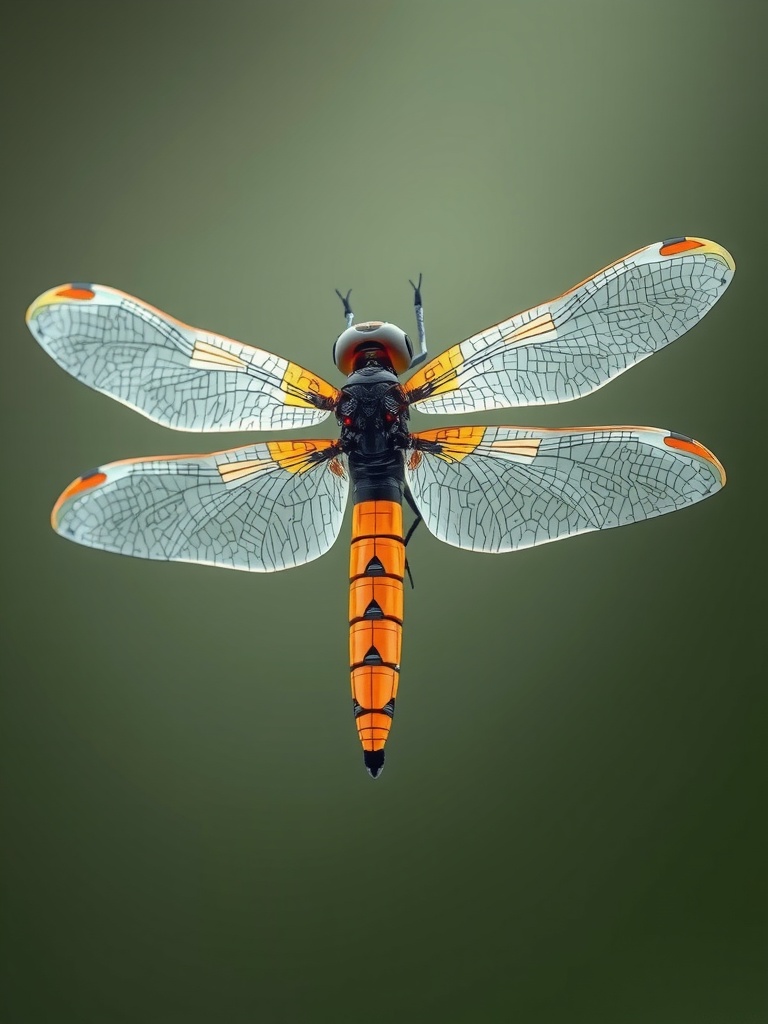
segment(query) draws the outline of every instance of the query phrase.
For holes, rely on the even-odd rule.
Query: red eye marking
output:
[[[345,416],[342,421],[344,425],[348,427],[351,426],[353,421],[351,416]]]
[[[395,418],[396,418],[394,414],[388,412],[386,413],[385,414],[385,422],[390,423],[394,422]]]
[[[95,297],[95,293],[90,289],[82,287],[70,287],[61,289],[56,292],[56,295],[64,298],[82,300],[89,300]]]

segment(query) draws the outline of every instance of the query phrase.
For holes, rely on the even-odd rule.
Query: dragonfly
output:
[[[61,535],[86,546],[127,555],[269,573],[299,566],[327,553],[339,535],[350,491],[353,503],[349,571],[349,657],[353,713],[368,774],[379,776],[395,709],[400,673],[407,542],[420,521],[442,542],[475,552],[507,552],[656,517],[696,503],[722,489],[726,473],[717,458],[700,442],[671,430],[639,426],[533,428],[522,426],[458,425],[411,433],[408,413],[457,414],[565,402],[590,394],[691,329],[724,293],[736,268],[731,254],[713,241],[688,235],[640,248],[555,298],[502,321],[428,359],[421,284],[412,282],[419,352],[403,329],[385,320],[356,323],[349,293],[342,296],[346,326],[333,345],[333,362],[347,380],[338,388],[308,369],[268,351],[186,324],[134,297],[102,284],[70,283],[44,292],[27,309],[27,323],[36,340],[57,363],[80,381],[170,428],[189,431],[277,431],[314,426],[334,414],[340,435],[321,439],[270,440],[202,455],[135,458],[105,464],[78,477],[64,490],[52,510],[52,526]],[[413,510],[413,523],[404,534],[403,502]]]

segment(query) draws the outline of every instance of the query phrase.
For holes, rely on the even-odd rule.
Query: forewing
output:
[[[245,570],[268,572],[300,565],[319,557],[332,546],[340,530],[348,492],[348,476],[345,457],[339,454],[334,441],[268,442],[207,455],[127,460],[106,465],[74,481],[62,494],[52,512],[52,525],[63,536],[87,546],[145,558],[201,563]]]
[[[725,472],[715,456],[695,440],[668,431],[644,427],[590,427],[559,430],[477,426],[442,429],[413,435],[421,448],[405,453],[407,483],[429,531],[450,544],[475,551],[498,552],[515,550],[594,530],[606,529],[648,519],[686,507],[718,491],[725,483]]]
[[[656,243],[623,258],[552,301],[512,317],[448,349],[419,370],[405,385],[411,401],[427,413],[454,413],[564,402],[586,395],[679,337],[695,325],[721,296],[733,276],[735,265],[730,253],[712,241],[690,237]]]
[[[109,287],[91,284],[71,284],[50,290],[39,297],[27,311],[27,323],[33,335],[58,364],[82,382],[126,404],[157,422],[176,429],[195,431],[233,431],[299,428],[316,424],[329,416],[339,392],[325,381],[296,364],[266,351],[187,325],[136,298]]]

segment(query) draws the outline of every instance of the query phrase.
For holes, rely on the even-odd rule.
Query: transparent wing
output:
[[[704,239],[689,237],[656,243],[623,258],[552,301],[512,317],[446,350],[418,371],[404,385],[412,403],[427,413],[454,413],[564,402],[586,395],[665,346],[693,327],[722,295],[734,274],[735,262],[725,248]]]
[[[300,565],[319,557],[332,546],[340,530],[348,492],[348,476],[345,457],[339,453],[334,441],[268,442],[207,455],[126,460],[109,464],[77,479],[62,494],[52,512],[52,525],[63,536],[89,547],[146,558],[201,563],[245,570],[269,572]]]
[[[413,435],[418,449],[405,453],[407,483],[428,529],[446,543],[475,551],[496,552],[511,551],[594,530],[606,529],[644,520],[686,507],[718,491],[725,483],[725,472],[715,456],[694,440],[669,431],[644,427],[591,427],[560,430],[476,426],[435,430]]]
[[[138,299],[110,287],[92,284],[72,284],[49,290],[34,301],[27,312],[27,323],[34,337],[61,367],[87,385],[120,401],[161,424],[180,430],[203,431],[287,429],[315,425],[327,417],[339,394],[330,384],[294,363],[267,352],[184,324]]]

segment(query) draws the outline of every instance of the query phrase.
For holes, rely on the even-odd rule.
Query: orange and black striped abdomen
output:
[[[375,778],[384,762],[384,749],[393,716],[399,677],[403,614],[403,582],[405,558],[402,525],[402,506],[396,501],[372,500],[354,505],[350,565],[350,656],[353,709],[368,771]]]

